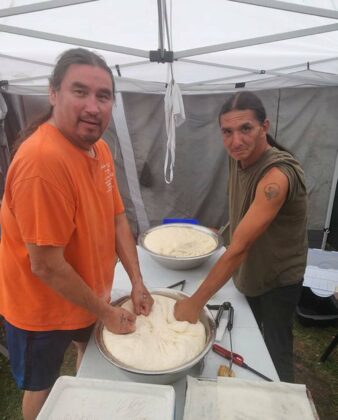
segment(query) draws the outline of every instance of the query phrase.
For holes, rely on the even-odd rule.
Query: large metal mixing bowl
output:
[[[200,320],[204,325],[206,332],[206,342],[204,348],[196,357],[184,364],[171,369],[156,371],[147,371],[128,366],[117,359],[108,351],[104,343],[102,333],[104,325],[100,322],[97,323],[95,329],[95,339],[97,347],[103,356],[111,363],[124,372],[129,379],[138,382],[143,382],[159,384],[171,384],[189,373],[195,376],[199,375],[199,371],[205,355],[209,352],[215,339],[216,326],[213,316],[205,306],[200,314]],[[189,296],[184,292],[172,289],[155,289],[150,293],[166,296],[178,300],[182,299]],[[130,299],[130,295],[125,295],[112,304],[121,306],[125,302]]]
[[[138,242],[139,246],[151,256],[158,263],[167,268],[175,270],[185,270],[197,267],[206,261],[223,246],[223,239],[221,235],[208,228],[198,225],[183,223],[171,223],[157,226],[149,229],[140,235],[139,234]],[[161,229],[165,230],[170,227],[183,227],[187,229],[192,229],[203,233],[211,237],[215,240],[215,248],[209,253],[197,256],[189,257],[165,256],[152,251],[145,244],[145,239],[147,235],[154,231]]]

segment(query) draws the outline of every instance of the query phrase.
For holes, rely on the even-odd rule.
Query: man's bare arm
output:
[[[256,190],[255,198],[244,217],[239,224],[234,232],[231,242],[225,253],[221,256],[197,291],[188,299],[180,301],[175,305],[175,317],[180,320],[187,320],[191,322],[196,322],[200,311],[207,302],[231,277],[234,272],[246,258],[250,248],[260,235],[267,229],[278,213],[285,201],[288,191],[289,186],[288,179],[284,173],[276,168],[272,168],[262,179],[259,183]]]
[[[81,277],[64,258],[64,250],[62,247],[44,246],[40,246],[33,244],[26,244],[29,254],[32,273],[64,298],[76,305],[80,306],[100,319],[106,325],[108,329],[116,333],[126,333],[134,331],[135,327],[135,316],[121,308],[114,308],[106,302],[95,295],[90,288]]]
[[[132,291],[131,295],[133,302],[136,314],[141,314],[148,315],[154,302],[146,287],[144,285],[140,269],[137,251],[135,241],[133,236],[125,213],[123,213],[116,216],[115,220],[116,238],[116,247],[117,253],[130,279],[132,286]]]

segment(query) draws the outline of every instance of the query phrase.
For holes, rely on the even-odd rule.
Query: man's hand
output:
[[[127,310],[120,307],[116,307],[110,306],[107,312],[102,321],[108,330],[116,334],[127,334],[135,331],[136,327],[135,323],[136,319],[136,316]]]
[[[178,300],[176,303],[174,309],[174,315],[177,321],[187,321],[194,324],[198,321],[200,313],[200,311],[199,307],[195,304],[191,298],[184,298],[186,299]]]
[[[133,286],[131,294],[132,301],[134,306],[134,310],[137,315],[149,315],[150,312],[154,301],[149,292],[146,288],[142,282],[140,282]]]

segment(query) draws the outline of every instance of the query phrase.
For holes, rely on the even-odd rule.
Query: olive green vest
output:
[[[307,257],[307,197],[303,171],[299,163],[288,153],[271,147],[251,166],[243,170],[238,162],[230,158],[229,169],[229,205],[230,239],[235,229],[247,211],[254,198],[257,185],[266,172],[273,167],[278,167],[289,179],[289,190],[286,200],[276,217],[266,230],[255,242],[250,249],[247,258],[233,275],[235,285],[245,296],[257,296],[275,288],[298,283],[304,275]]]

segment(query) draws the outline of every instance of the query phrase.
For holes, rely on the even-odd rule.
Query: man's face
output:
[[[67,139],[77,146],[88,150],[99,139],[109,123],[111,117],[113,101],[113,87],[111,78],[108,72],[99,67],[90,65],[82,65],[74,64],[69,67],[65,74],[60,87],[57,91],[50,89],[50,102],[53,107],[52,122],[63,134]]]
[[[266,119],[262,125],[256,118],[252,110],[242,110],[244,111],[234,110],[220,116],[220,126],[223,137],[223,143],[229,154],[233,158],[238,161],[251,164],[266,146],[266,134],[269,127],[269,123]]]

